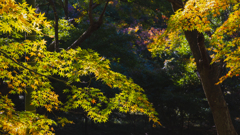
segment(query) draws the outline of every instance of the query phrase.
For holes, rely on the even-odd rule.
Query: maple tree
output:
[[[164,33],[155,38],[155,42],[149,46],[149,50],[156,56],[164,52],[171,52],[180,46],[176,43],[182,40],[179,35],[184,35],[190,46],[199,76],[207,99],[212,112],[217,131],[219,135],[235,135],[237,134],[233,126],[227,105],[225,101],[219,84],[228,77],[239,76],[239,43],[239,37],[238,33],[240,24],[239,18],[240,12],[240,5],[239,0],[190,0],[186,1],[176,0],[168,0],[172,5],[175,14],[171,16],[168,22],[168,27]],[[225,75],[222,76],[222,69],[225,62],[227,68],[230,68],[229,72]],[[225,20],[219,21],[215,24],[214,21],[216,21],[224,13],[228,16]],[[208,44],[205,42],[207,39],[210,43]],[[230,35],[233,37],[229,39]]]
[[[0,45],[0,74],[0,78],[6,81],[10,89],[9,94],[19,94],[28,91],[24,88],[28,87],[34,89],[31,94],[32,100],[31,104],[37,107],[45,107],[49,112],[56,110],[68,112],[70,110],[80,107],[84,109],[89,117],[97,122],[106,122],[113,109],[117,109],[121,112],[139,113],[148,115],[150,120],[156,123],[160,124],[156,115],[155,110],[150,102],[148,102],[146,95],[142,93],[145,91],[131,79],[119,73],[112,71],[109,65],[111,62],[90,49],[86,50],[80,48],[64,50],[64,49],[60,52],[53,52],[47,51],[45,40],[25,40],[21,42],[13,40],[6,40],[6,42]],[[22,3],[17,3],[13,0],[0,0],[0,12],[1,16],[0,25],[0,32],[4,34],[10,35],[14,33],[23,33],[30,34],[34,32],[39,35],[42,35],[42,27],[50,27],[50,23],[46,19],[42,13],[35,13],[36,8],[33,8],[24,2]],[[54,124],[58,124],[56,122],[41,115],[27,111],[15,111],[13,102],[7,96],[0,93],[0,129],[3,133],[16,134],[53,134],[53,128],[50,127]],[[85,76],[90,74],[93,75],[98,80],[112,88],[119,89],[120,92],[113,97],[106,97],[100,89],[91,87],[78,87],[74,86],[74,83],[81,82],[80,76]],[[62,91],[68,95],[68,101],[63,103],[57,99],[59,95],[55,93],[51,85],[50,78],[61,82],[67,85],[69,88]],[[72,123],[65,118],[59,118],[58,123],[64,124],[67,123]],[[67,79],[67,81],[52,77],[54,75],[58,75]],[[26,61],[22,62],[22,58],[26,59]]]

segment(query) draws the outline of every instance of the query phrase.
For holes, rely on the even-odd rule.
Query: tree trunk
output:
[[[219,72],[219,68],[215,65],[212,65],[211,68],[198,67],[198,71],[201,71],[198,73],[200,73],[202,85],[209,105],[211,109],[215,124],[219,135],[237,135],[237,134],[232,123],[232,121],[229,112],[228,107],[223,96],[220,86],[215,84],[218,80],[217,74],[215,73]]]
[[[197,69],[200,75],[200,77],[204,92],[213,115],[214,120],[218,134],[219,135],[237,135],[237,134],[232,123],[232,122],[229,111],[220,87],[219,85],[215,85],[218,81],[221,72],[220,69],[223,66],[219,66],[215,63],[211,64],[210,65],[211,59],[205,48],[204,42],[204,38],[203,34],[198,32],[197,30],[192,30],[194,31],[185,31],[184,33],[187,40],[189,44],[196,63],[197,65]],[[167,0],[171,2],[172,6],[174,12],[181,8],[183,8],[183,4],[181,0]]]

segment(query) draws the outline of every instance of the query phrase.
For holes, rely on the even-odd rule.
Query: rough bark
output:
[[[208,101],[208,103],[212,112],[217,131],[219,135],[237,135],[237,134],[232,123],[228,107],[226,103],[220,87],[219,85],[215,85],[218,81],[221,70],[222,67],[218,66],[216,63],[210,64],[211,60],[210,57],[205,48],[204,42],[204,38],[203,34],[198,32],[197,30],[192,30],[194,31],[184,31],[185,36],[189,44],[196,63],[198,72],[199,72],[201,81],[205,95]],[[172,5],[174,12],[179,9],[184,7],[181,0],[168,0]]]

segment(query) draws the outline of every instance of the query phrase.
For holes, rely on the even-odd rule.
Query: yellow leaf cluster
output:
[[[75,50],[71,49],[67,51],[64,50],[59,53],[57,52],[48,52],[45,45],[46,41],[42,40],[36,40],[34,41],[26,40],[22,43],[14,42],[0,46],[0,62],[1,78],[8,78],[8,85],[12,90],[12,92],[20,94],[29,88],[33,88],[34,90],[31,94],[32,100],[31,104],[37,107],[45,107],[49,112],[58,109],[66,111],[80,107],[83,108],[94,121],[102,122],[106,122],[112,111],[116,109],[123,112],[139,113],[148,115],[153,122],[158,123],[158,119],[156,116],[156,112],[151,104],[143,93],[144,90],[130,79],[119,73],[112,71],[109,65],[110,61],[99,56],[100,55],[92,50],[84,50],[80,48]],[[35,9],[30,7],[25,3],[21,4],[17,4],[12,0],[5,0],[0,2],[0,14],[3,18],[0,22],[0,31],[4,33],[10,33],[15,30],[18,31],[30,33],[34,31],[38,34],[41,34],[40,26],[46,27],[50,25],[45,19],[44,14],[38,13],[40,14],[34,13]],[[27,128],[29,128],[30,134],[52,134],[50,127],[54,122],[42,116],[28,112],[15,112],[12,102],[9,99],[0,97],[0,112],[4,112],[4,115],[0,115],[0,125],[4,128],[0,129],[13,134],[25,134]],[[100,89],[88,87],[78,88],[72,84],[80,82],[80,76],[93,76],[98,80],[109,86],[120,90],[120,92],[111,98],[107,98]],[[63,104],[58,99],[58,94],[55,93],[51,85],[50,78],[65,84],[71,89],[71,93],[69,95],[69,100]],[[66,81],[53,77],[54,74],[65,78]],[[61,125],[70,122],[63,118],[60,121]],[[108,106],[104,109],[100,108],[102,103]],[[169,39],[174,39],[174,31]],[[170,49],[174,48],[173,44],[169,45]],[[25,57],[26,61],[20,59]],[[14,69],[13,73],[10,69]],[[20,113],[22,117],[18,117]],[[90,78],[89,83],[90,83],[92,78]]]
[[[29,6],[26,3],[18,4],[13,0],[5,0],[1,2],[0,3],[0,13],[1,17],[0,26],[0,31],[4,33],[10,33],[14,30],[24,32],[30,33],[34,30],[37,34],[41,34],[40,24],[41,25],[45,27],[49,27],[51,25],[45,19],[44,14],[38,13],[40,14],[35,13],[35,11],[36,9]]]
[[[240,16],[240,4],[238,0],[188,0],[185,4],[184,8],[177,11],[171,17],[168,22],[168,27],[163,34],[159,35],[157,40],[153,43],[149,45],[149,51],[151,51],[154,56],[163,52],[167,52],[172,49],[176,49],[176,44],[179,39],[178,37],[182,35],[184,31],[191,31],[196,30],[201,33],[205,33],[209,32],[213,34],[208,39],[210,42],[210,47],[208,50],[213,52],[212,58],[212,62],[217,62],[224,57],[228,68],[235,67],[231,69],[231,75],[230,73],[221,78],[219,84],[228,77],[231,77],[235,75],[238,76],[240,72],[240,68],[239,57],[240,50],[238,48],[239,44]],[[229,16],[222,23],[218,22],[213,22],[220,18],[223,18],[222,15],[225,12],[229,12]],[[231,40],[226,41],[224,37],[230,37]]]

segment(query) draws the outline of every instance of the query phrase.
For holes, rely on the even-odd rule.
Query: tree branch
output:
[[[53,9],[54,13],[55,25],[54,24],[55,32],[55,38],[54,51],[58,51],[57,52],[59,51],[59,47],[58,34],[58,16],[56,8],[54,2],[52,0],[48,0],[50,4]]]
[[[110,0],[107,0],[107,1],[103,10],[98,20],[98,22],[102,22],[103,20],[103,16],[106,10],[108,4]]]
[[[49,51],[54,51],[55,40],[53,41],[49,44],[49,45],[47,49]],[[100,5],[101,4],[96,4],[92,6],[92,10],[96,8],[96,7]],[[75,22],[73,18],[73,22],[71,22],[75,27],[77,24],[78,23],[73,23]],[[65,1],[66,3],[66,0]],[[49,2],[49,4],[50,4],[50,3]],[[49,5],[48,6],[49,8]],[[48,12],[47,11],[47,13],[48,13]],[[65,17],[66,17],[66,16],[65,15]],[[60,49],[59,48],[59,50],[60,50]]]
[[[94,22],[92,15],[92,2],[94,1],[90,0],[89,5],[89,14],[88,12],[89,16],[90,24],[91,26]]]
[[[33,72],[36,74],[41,75],[39,76],[44,76],[48,78],[50,78],[56,80],[60,82],[62,82],[68,86],[73,87],[71,85],[67,84],[67,82],[60,79],[55,78],[51,76],[49,76],[39,73],[38,72],[26,67],[20,63],[16,62],[14,59],[9,56],[4,52],[0,50],[0,53],[4,55],[4,57],[5,57],[9,59],[15,63],[16,64],[22,67],[23,68]]]
[[[90,37],[93,32],[99,29],[103,22],[103,16],[106,10],[106,8],[109,2],[109,0],[107,0],[107,1],[103,10],[97,22],[94,22],[92,17],[92,10],[89,10],[89,19],[91,19],[92,19],[92,21],[90,20],[90,25],[88,29],[76,40],[73,44],[66,49],[67,50],[71,49],[71,48],[73,49],[81,45],[81,43],[85,41],[88,37]],[[89,3],[89,7],[91,7],[92,7],[92,5],[90,6],[90,5]],[[91,3],[92,0],[90,0],[90,3]]]
[[[110,0],[107,0],[107,1],[103,10],[97,22],[93,22],[95,21],[93,20],[92,15],[92,10],[101,4],[90,5],[90,4],[92,0],[91,0],[89,4],[89,7],[92,7],[91,11],[89,8],[89,19],[90,19],[92,18],[92,20],[92,21],[90,20],[90,26],[88,28],[76,41],[72,43],[73,44],[69,46],[66,50],[68,50],[72,48],[73,49],[81,45],[81,43],[85,41],[88,37],[90,37],[91,34],[98,29],[99,29],[103,22],[103,17],[106,10],[106,8]],[[53,51],[54,49],[54,45],[56,40],[54,41],[49,45],[47,50],[49,51]],[[93,23],[91,25],[91,21]]]

